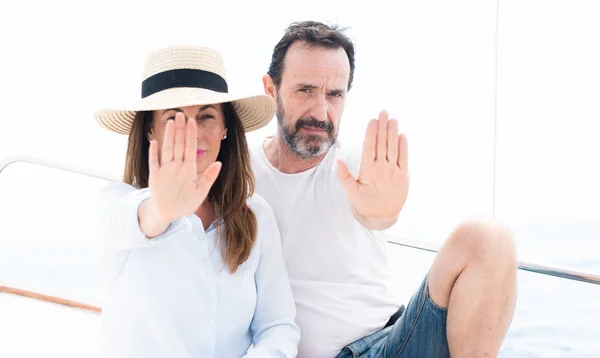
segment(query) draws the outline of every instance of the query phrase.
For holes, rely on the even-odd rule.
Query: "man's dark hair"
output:
[[[350,66],[350,74],[348,84],[348,90],[350,90],[353,81],[355,65],[355,52],[354,45],[350,39],[343,33],[347,28],[341,28],[336,25],[327,25],[323,23],[315,21],[305,21],[301,22],[294,22],[287,28],[283,36],[274,49],[268,73],[272,78],[276,87],[280,86],[284,65],[284,60],[289,48],[296,42],[305,42],[310,46],[314,46],[334,49],[343,48],[347,54]]]

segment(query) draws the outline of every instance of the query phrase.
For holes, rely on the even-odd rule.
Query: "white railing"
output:
[[[528,262],[518,261],[518,269],[545,275],[571,280],[600,285],[600,275],[577,271],[560,267]],[[38,158],[18,157],[14,157],[0,161],[0,174],[8,166],[14,163],[25,163],[38,165],[96,178],[108,180],[113,180],[115,179],[105,173],[97,172],[72,166],[65,164],[52,162]],[[62,298],[16,288],[0,285],[0,293],[5,293],[17,295],[80,309],[96,313],[100,313],[102,308]],[[424,242],[402,237],[390,235],[388,242],[393,244],[435,253],[439,251],[440,246],[432,243]]]

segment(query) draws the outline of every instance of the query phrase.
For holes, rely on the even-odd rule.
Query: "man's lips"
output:
[[[323,129],[321,129],[313,127],[301,127],[301,129],[303,129],[307,131],[307,132],[314,133],[328,133],[327,130]]]

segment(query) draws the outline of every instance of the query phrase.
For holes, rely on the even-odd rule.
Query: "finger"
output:
[[[371,119],[368,124],[365,134],[365,138],[363,144],[363,151],[362,155],[361,166],[364,167],[368,164],[372,164],[375,159],[376,148],[377,122],[375,119]]]
[[[155,140],[151,140],[150,142],[149,151],[149,177],[151,178],[158,172],[159,168],[158,149],[158,145]]]
[[[386,111],[382,111],[379,116],[378,123],[377,133],[376,156],[375,155],[376,161],[382,160],[386,161],[387,149],[387,145],[388,119],[388,114]]]
[[[191,119],[186,122],[186,130],[185,147],[184,162],[195,165],[196,161],[197,153],[197,125],[195,120]]]
[[[338,177],[343,187],[348,191],[352,190],[352,188],[356,187],[357,181],[352,174],[349,169],[346,163],[343,160],[339,159],[337,160],[338,168]]]
[[[218,161],[213,163],[208,167],[199,180],[196,189],[196,194],[200,201],[203,201],[209,193],[210,189],[216,180],[218,176],[222,166],[221,162]]]
[[[388,126],[387,141],[387,161],[393,164],[398,162],[397,161],[399,147],[398,144],[399,137],[398,136],[398,121],[395,119],[390,119]]]
[[[186,119],[184,114],[180,112],[176,113],[175,121],[176,131],[175,135],[174,146],[173,161],[179,163],[183,162],[183,158],[185,145],[186,135]]]
[[[401,134],[398,139],[398,161],[397,163],[399,168],[404,171],[408,171],[408,148],[407,137],[403,134]]]
[[[173,145],[175,125],[175,121],[171,120],[168,120],[165,126],[165,131],[163,137],[163,141],[161,153],[161,163],[163,166],[169,164],[173,159]]]

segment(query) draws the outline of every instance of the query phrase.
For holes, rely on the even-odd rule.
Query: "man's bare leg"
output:
[[[429,275],[429,288],[431,299],[438,305],[448,309],[447,324],[447,336],[451,357],[496,357],[498,353],[514,314],[517,294],[516,275],[517,268],[515,243],[512,235],[508,229],[492,221],[472,220],[462,224],[454,230],[439,252],[432,265]]]

